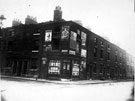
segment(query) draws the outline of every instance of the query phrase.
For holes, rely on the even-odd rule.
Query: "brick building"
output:
[[[130,63],[131,60],[128,61],[126,60],[128,56],[124,50],[101,37],[73,21],[66,21],[62,19],[62,12],[60,7],[56,7],[54,14],[54,21],[50,21],[42,23],[37,23],[32,19],[28,20],[29,23],[25,24],[14,25],[13,27],[5,28],[1,30],[0,39],[0,45],[1,43],[0,52],[0,58],[1,74],[6,75],[41,78],[46,79],[59,79],[63,78],[68,79],[125,79],[129,77],[127,72],[131,72],[133,67]],[[133,76],[133,71],[130,75],[131,79]],[[127,64],[129,68],[127,70]]]

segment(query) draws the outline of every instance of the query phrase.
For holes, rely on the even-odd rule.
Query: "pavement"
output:
[[[14,81],[31,81],[38,82],[51,83],[60,84],[75,85],[81,85],[94,84],[98,84],[109,83],[124,82],[125,82],[125,80],[121,81],[115,80],[77,80],[75,81],[67,79],[55,80],[40,79],[34,78],[29,78],[23,77],[11,76],[1,75],[1,80],[7,80],[11,81],[9,80]]]

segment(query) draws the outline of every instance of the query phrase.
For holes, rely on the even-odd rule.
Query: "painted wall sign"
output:
[[[68,39],[69,37],[69,26],[63,26],[62,28],[61,39]]]
[[[52,30],[46,30],[45,33],[45,42],[51,42],[52,40]]]
[[[75,51],[69,50],[69,54],[75,55]]]
[[[81,33],[82,45],[85,46],[86,44],[86,33],[82,32]]]
[[[75,76],[79,76],[79,64],[73,64],[72,75]]]
[[[62,50],[62,52],[68,52],[68,50]]]
[[[77,35],[78,34],[72,31],[71,32],[70,39],[76,41]]]
[[[81,57],[86,57],[87,51],[85,49],[81,49]]]

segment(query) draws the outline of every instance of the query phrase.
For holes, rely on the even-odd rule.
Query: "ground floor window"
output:
[[[51,74],[58,74],[59,76],[60,72],[60,64],[61,66],[60,60],[50,60],[49,62],[48,73]]]
[[[75,76],[79,76],[79,64],[73,64],[72,75]]]
[[[80,65],[79,67],[79,61],[73,61],[72,74],[74,76],[79,76],[79,72],[80,68],[79,69]]]
[[[32,58],[31,62],[31,66],[29,70],[29,75],[37,77],[38,73],[38,67],[39,69],[38,64],[38,59],[36,58]]]

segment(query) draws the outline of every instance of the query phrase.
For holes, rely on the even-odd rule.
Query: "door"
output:
[[[24,61],[23,63],[22,74],[24,77],[27,73],[27,66],[28,68],[27,64],[28,66],[28,61]]]
[[[16,75],[17,71],[17,61],[15,59],[13,67],[13,72],[12,70],[13,75]]]
[[[21,76],[22,70],[22,61],[19,61],[18,63],[17,72],[17,76]]]
[[[92,75],[93,71],[92,73],[93,68],[92,70],[92,65],[90,65],[89,71],[90,75],[89,73],[89,78],[92,78]]]
[[[62,65],[62,72],[61,77],[67,79],[69,79],[71,76],[71,72],[70,63],[68,62],[64,62]]]

